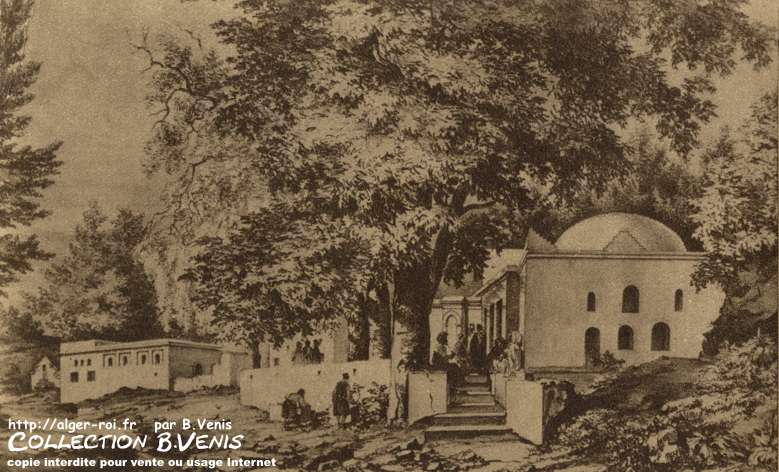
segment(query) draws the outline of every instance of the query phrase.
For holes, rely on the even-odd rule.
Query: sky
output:
[[[143,73],[147,58],[133,47],[147,30],[150,37],[167,32],[182,34],[183,29],[197,31],[207,42],[213,39],[209,26],[216,19],[235,14],[231,1],[131,0],[37,0],[33,13],[26,52],[29,58],[43,63],[39,79],[33,89],[35,100],[24,111],[33,117],[28,138],[30,143],[43,145],[57,140],[64,141],[59,156],[64,164],[55,184],[44,192],[43,206],[52,212],[49,217],[33,225],[30,230],[38,234],[45,249],[60,253],[66,249],[68,236],[91,200],[97,201],[105,210],[127,207],[137,210],[147,210],[157,205],[162,179],[146,177],[142,167],[144,144],[150,133],[152,118],[144,100],[149,75]],[[703,130],[703,138],[713,137],[722,125],[736,126],[748,115],[750,104],[777,81],[776,62],[770,68],[757,73],[749,66],[743,66],[731,77],[718,82],[719,92],[714,98],[720,117]],[[775,0],[755,0],[746,7],[749,15],[767,24],[777,25],[777,5]],[[20,283],[7,287],[10,304],[18,303],[21,291],[33,289],[40,278],[42,264],[36,264],[37,272],[24,277]]]

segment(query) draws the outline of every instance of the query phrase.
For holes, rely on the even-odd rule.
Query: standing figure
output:
[[[508,370],[508,374],[513,374],[521,369],[521,337],[517,331],[515,331],[509,334],[509,343],[507,348]]]
[[[338,428],[344,428],[346,425],[348,417],[350,414],[350,392],[349,375],[348,373],[344,373],[341,380],[337,382],[332,395],[333,410],[333,414],[336,418]]]
[[[303,362],[302,342],[301,341],[297,341],[295,349],[292,358],[292,363],[295,364],[302,364]]]
[[[442,370],[447,372],[447,381],[450,397],[454,392],[454,388],[461,383],[460,367],[452,361],[455,356],[454,353],[450,352],[448,346],[448,336],[446,332],[440,332],[436,339],[437,344],[433,354],[431,364],[434,370]]]
[[[455,361],[458,365],[463,370],[467,369],[469,363],[467,343],[467,338],[465,333],[461,332],[458,338],[454,348]]]
[[[478,323],[475,333],[471,339],[469,347],[469,355],[472,369],[478,372],[483,371],[484,367],[485,353],[486,348],[484,330],[482,325]]]
[[[319,363],[323,362],[324,355],[321,351],[320,347],[321,343],[321,339],[316,339],[313,344],[312,351],[312,362]]]
[[[309,364],[313,363],[312,355],[313,353],[311,344],[311,340],[306,339],[304,345],[302,349],[302,359],[304,364]]]
[[[448,347],[448,337],[447,333],[442,331],[437,336],[436,341],[437,343],[432,356],[431,365],[435,370],[447,370],[449,362],[450,355]]]

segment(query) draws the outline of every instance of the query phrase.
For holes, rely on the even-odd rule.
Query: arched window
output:
[[[154,354],[154,364],[160,364],[161,362],[161,356],[159,353],[155,353],[157,354]]]
[[[680,288],[675,291],[674,304],[676,313],[677,312],[679,312],[683,310],[683,292]]]
[[[595,312],[596,310],[596,297],[594,293],[595,292],[589,292],[587,295],[587,300],[586,305],[588,313],[589,312]]]
[[[203,366],[199,363],[197,363],[192,366],[192,375],[194,376],[198,376],[203,375]]]
[[[661,322],[654,325],[652,329],[651,340],[651,351],[666,351],[670,350],[670,329],[667,324]]]
[[[639,291],[637,287],[631,285],[626,287],[623,291],[622,312],[625,313],[639,313]]]
[[[113,358],[107,358],[107,365],[108,367],[112,367],[113,365]]]
[[[633,350],[633,331],[631,327],[626,325],[624,325],[619,328],[618,333],[618,350]]]

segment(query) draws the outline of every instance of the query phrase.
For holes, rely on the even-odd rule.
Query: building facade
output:
[[[115,342],[95,340],[61,343],[60,348],[60,401],[66,404],[99,397],[123,388],[141,388],[153,390],[174,390],[178,379],[203,379],[201,383],[189,382],[193,386],[237,385],[240,369],[251,367],[251,360],[246,352],[217,345],[172,339],[155,339],[132,342]]]
[[[59,387],[59,371],[57,363],[51,360],[46,354],[36,363],[31,374],[31,387],[35,389],[53,387]]]
[[[691,276],[704,254],[688,251],[680,237],[662,223],[639,215],[620,213],[608,213],[583,220],[565,231],[555,243],[548,242],[531,230],[524,250],[514,250],[509,260],[497,265],[481,287],[470,298],[479,298],[488,351],[495,339],[515,332],[523,337],[525,367],[529,369],[558,368],[590,368],[598,366],[606,351],[629,364],[646,362],[661,356],[694,358],[699,355],[704,334],[718,314],[725,296],[720,289],[711,287],[698,291],[691,284]],[[439,323],[435,314],[431,318],[431,329]],[[461,311],[461,317],[466,320],[468,314]]]

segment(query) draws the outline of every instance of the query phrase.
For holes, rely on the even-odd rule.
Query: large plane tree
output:
[[[153,73],[151,102],[160,108],[149,145],[149,169],[174,175],[168,207],[174,223],[187,215],[198,218],[230,211],[238,196],[250,201],[259,190],[304,223],[326,224],[364,240],[374,296],[414,334],[406,355],[417,365],[426,363],[430,335],[427,321],[437,289],[443,280],[460,281],[464,273],[481,271],[489,250],[516,239],[519,224],[541,199],[553,197],[563,205],[571,191],[583,184],[597,188],[624,170],[628,148],[618,131],[635,120],[650,121],[677,152],[684,154],[696,146],[698,129],[716,113],[709,98],[715,77],[730,74],[740,59],[763,67],[769,60],[769,33],[744,15],[740,1],[622,1],[384,0],[270,1],[246,0],[238,3],[240,15],[213,24],[222,44],[217,51],[203,51],[173,39],[160,46],[141,44]]]

